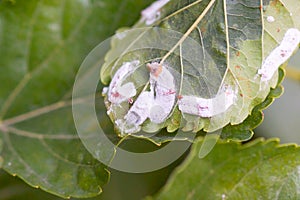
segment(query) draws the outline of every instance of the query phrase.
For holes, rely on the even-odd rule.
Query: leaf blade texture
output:
[[[217,199],[215,198],[225,199],[287,199],[285,198],[295,199],[299,198],[298,188],[299,184],[299,147],[295,145],[280,145],[278,139],[272,139],[264,141],[263,139],[257,139],[244,145],[233,142],[219,142],[208,156],[202,159],[198,158],[198,154],[202,144],[201,139],[194,145],[190,155],[182,165],[174,172],[169,181],[161,191],[154,199],[161,199],[184,198],[188,197],[192,199]]]

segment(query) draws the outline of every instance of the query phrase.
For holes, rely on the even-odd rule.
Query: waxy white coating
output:
[[[261,80],[262,82],[266,82],[270,80],[281,65],[286,62],[297,48],[298,48],[300,40],[300,32],[298,29],[292,28],[287,30],[279,46],[275,48],[263,62],[261,69],[258,70],[258,74],[261,75]]]
[[[156,62],[147,65],[147,67],[150,72],[150,91],[145,91],[140,94],[137,99],[133,104],[126,115],[125,115],[124,119],[119,119],[115,122],[122,132],[129,133],[136,132],[140,130],[140,126],[145,120],[149,118],[153,122],[158,124],[164,122],[169,115],[175,103],[176,95],[176,91],[174,77],[166,67]]]
[[[219,92],[214,98],[207,99],[199,97],[193,96],[183,96],[179,99],[178,103],[179,109],[181,112],[206,118],[215,116],[224,112],[231,106],[234,104],[237,98],[236,94],[238,93],[237,89],[233,89],[232,87],[228,85],[224,85]]]
[[[149,7],[145,9],[141,12],[142,18],[142,19],[140,20],[145,21],[146,26],[147,25],[151,25],[159,19],[161,14],[159,10],[171,0],[157,0],[156,2],[152,3]]]
[[[132,97],[136,95],[136,90],[134,84],[131,82],[127,83],[123,85],[123,82],[126,77],[132,73],[139,64],[139,61],[135,60],[136,61],[129,62],[125,62],[117,71],[113,77],[108,90],[108,100],[113,104],[119,104],[125,101],[127,101]]]

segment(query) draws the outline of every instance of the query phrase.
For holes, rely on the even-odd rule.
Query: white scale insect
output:
[[[258,75],[262,76],[261,77],[261,82],[266,82],[270,80],[281,65],[287,61],[293,53],[298,47],[300,40],[300,32],[298,29],[292,28],[288,29],[283,38],[279,46],[275,48],[263,62],[261,69],[258,70]]]
[[[272,16],[268,16],[267,19],[268,22],[270,23],[275,22],[275,18]]]
[[[147,119],[150,114],[150,109],[152,105],[152,101],[153,95],[149,92],[142,92],[132,106],[124,118],[125,119],[119,119],[115,121],[120,130],[125,133],[131,133],[138,132],[140,129],[140,125]]]
[[[126,133],[131,133],[136,132],[140,130],[140,126],[145,120],[149,118],[151,122],[158,123],[163,123],[170,113],[175,103],[176,95],[176,90],[175,86],[174,77],[166,67],[156,62],[147,65],[150,72],[150,91],[146,91],[142,92],[134,103],[129,110],[124,119],[120,119],[116,120],[116,124],[121,130]]]
[[[108,100],[113,104],[117,104],[117,105],[125,101],[130,101],[130,98],[136,95],[136,90],[134,84],[131,82],[127,83],[123,85],[122,84],[125,78],[129,75],[134,72],[135,68],[139,65],[140,61],[136,60],[131,62],[126,62],[118,69],[113,78],[109,86],[108,91]],[[106,88],[102,91],[105,92]]]
[[[149,117],[151,121],[157,123],[163,123],[170,113],[174,105],[176,97],[176,91],[174,78],[173,76],[166,67],[160,64],[155,62],[156,63],[148,64],[147,66],[150,72],[150,87],[153,94],[153,105],[150,110],[150,115]]]
[[[148,118],[155,123],[163,123],[169,115],[175,103],[176,95],[176,89],[174,77],[166,67],[156,62],[147,65],[150,72],[150,91],[145,91],[140,94],[123,119],[117,119],[115,123],[123,133],[133,133],[139,131],[141,127],[140,127]],[[237,89],[233,90],[230,85],[224,85],[215,98],[208,99],[192,96],[182,96],[178,102],[179,108],[182,112],[203,117],[211,117],[224,112],[235,102],[236,98]],[[120,85],[117,83],[110,83],[114,85]],[[115,81],[121,80],[114,77]],[[119,75],[117,72],[115,76]],[[114,95],[112,93],[108,95]],[[122,100],[126,100],[123,97]]]
[[[232,87],[228,85],[224,84],[221,89],[218,93],[214,98],[208,99],[203,98],[194,96],[181,96],[181,97],[178,102],[179,109],[183,113],[185,113],[198,116],[208,118],[206,117],[211,117],[215,116],[224,112],[231,106],[235,103],[237,97],[236,95],[238,91],[236,85],[234,90]]]
[[[147,25],[151,25],[159,19],[161,14],[159,10],[171,0],[159,0],[151,4],[148,8],[144,9],[141,13],[142,17],[141,21],[145,21],[146,26]]]

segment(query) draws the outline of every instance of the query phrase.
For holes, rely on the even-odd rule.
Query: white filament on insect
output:
[[[140,62],[137,60],[130,62],[124,62],[122,66],[118,69],[113,78],[109,86],[108,91],[108,101],[112,103],[113,104],[119,104],[125,101],[127,101],[132,97],[136,95],[136,90],[134,85],[131,81],[123,85],[123,82],[126,77],[131,74],[134,70],[139,64]]]
[[[206,117],[211,117],[215,116],[224,112],[230,107],[234,104],[237,98],[237,93],[238,91],[236,86],[234,89],[230,86],[226,84],[224,84],[221,89],[218,93],[214,98],[207,99],[199,97],[193,96],[181,96],[181,97],[178,102],[179,109],[183,113],[185,113],[198,116],[208,118]]]
[[[149,7],[145,9],[141,12],[142,18],[142,19],[140,20],[145,21],[146,26],[147,25],[151,25],[159,19],[161,14],[159,10],[171,0],[157,0],[156,2],[152,3]]]
[[[145,120],[149,118],[151,122],[158,123],[163,123],[170,113],[174,105],[176,96],[174,77],[166,67],[156,62],[155,63],[147,64],[147,66],[150,72],[150,91],[146,91],[142,92],[129,110],[124,119],[120,119],[116,121],[117,126],[125,133],[131,133],[136,132],[140,130],[140,126]]]
[[[298,29],[292,28],[288,29],[283,38],[279,46],[276,47],[263,62],[261,69],[258,70],[258,75],[262,76],[261,77],[261,82],[266,82],[270,80],[281,65],[286,62],[293,53],[298,47],[300,40],[300,32]]]

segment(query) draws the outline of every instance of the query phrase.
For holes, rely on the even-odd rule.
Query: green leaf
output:
[[[0,141],[0,170],[2,167],[3,163],[3,159],[1,155],[2,147],[3,149],[3,143],[1,139]]]
[[[219,142],[208,156],[200,160],[198,154],[202,144],[201,140],[195,143],[188,158],[186,160],[184,164],[175,171],[167,184],[159,194],[153,199],[224,199],[228,200],[235,199],[299,199],[300,195],[299,192],[300,180],[299,176],[300,156],[299,146],[293,145],[279,145],[279,139],[272,139],[265,141],[261,139],[257,139],[245,145],[232,142]]]
[[[149,24],[143,17],[132,29],[122,29],[112,41],[112,47],[106,57],[106,61],[101,72],[101,81],[107,85],[117,70],[126,62],[138,60],[140,63],[135,72],[125,77],[123,84],[131,82],[135,85],[138,92],[144,91],[149,79],[146,64],[155,61],[159,61],[167,66],[174,76],[177,88],[177,95],[191,95],[203,98],[213,98],[221,91],[222,85],[228,85],[232,88],[238,88],[235,103],[223,112],[210,118],[185,114],[180,114],[176,103],[167,120],[163,123],[157,124],[148,120],[142,124],[142,130],[151,133],[165,127],[172,133],[179,128],[185,131],[197,132],[201,130],[212,132],[225,127],[222,137],[230,139],[247,140],[253,135],[252,130],[262,122],[262,115],[260,110],[268,106],[276,97],[280,96],[282,89],[279,84],[282,80],[284,74],[275,72],[271,79],[265,82],[259,77],[258,71],[269,54],[279,45],[288,29],[293,28],[299,28],[299,16],[292,13],[299,13],[299,0],[287,1],[282,0],[266,1],[242,1],[224,1],[204,0],[184,1],[170,1],[159,10],[160,18],[151,25],[154,29],[142,31],[129,32],[135,28],[144,27]],[[151,48],[146,48],[152,42],[160,39],[151,40],[151,34],[156,31],[158,27],[177,31],[185,35],[179,36],[170,31],[170,38],[163,35],[163,40],[159,41],[163,50]],[[111,105],[107,107],[112,111],[110,115],[113,122],[124,118],[130,107],[126,101],[115,108]],[[198,49],[190,51],[188,44],[192,38],[198,45]],[[130,47],[145,45],[144,49],[135,49]],[[275,21],[271,23],[268,17],[274,17]],[[251,115],[256,115],[255,123],[250,119],[254,119]],[[139,134],[128,133],[131,135],[141,137]],[[122,137],[127,134],[119,130]],[[190,60],[184,60],[185,56],[189,56]],[[170,47],[167,52],[163,47]],[[152,137],[144,134],[146,138]],[[198,54],[204,51],[204,55]],[[133,100],[138,99],[136,95]],[[157,142],[160,139],[153,139]],[[191,63],[196,63],[195,67]],[[118,36],[123,33],[122,37]],[[117,129],[121,128],[116,125]]]
[[[270,92],[266,99],[260,104],[255,107],[252,111],[251,115],[248,116],[243,123],[236,125],[232,125],[230,124],[224,127],[222,131],[221,138],[224,139],[232,140],[237,141],[246,141],[250,139],[253,135],[254,134],[253,130],[261,124],[263,120],[264,116],[263,112],[262,111],[272,104],[275,99],[275,98],[279,98],[282,94],[284,89],[281,85],[281,83],[283,80],[285,74],[284,73],[283,69],[279,68],[279,73],[278,84],[276,88],[270,90]]]
[[[62,198],[57,197],[44,192],[38,189],[33,188],[29,186],[16,177],[13,177],[7,173],[6,173],[2,170],[0,170],[0,181],[1,179],[0,186],[0,195],[2,200],[12,200],[16,199],[20,200],[24,200],[28,199],[29,196],[31,200],[42,200],[40,199],[47,200],[62,200]]]
[[[0,1],[0,80],[1,84],[0,97],[0,140],[3,140],[3,150],[1,154],[4,169],[11,174],[18,176],[33,187],[39,187],[48,192],[64,197],[84,197],[95,196],[102,191],[101,187],[108,181],[109,173],[101,163],[92,157],[82,144],[76,132],[73,120],[71,104],[71,97],[73,84],[77,70],[85,57],[94,47],[107,37],[112,34],[117,27],[130,25],[136,20],[139,10],[147,5],[147,1],[137,0],[98,1],[90,0],[85,1],[79,0],[62,0],[47,1],[29,0],[25,1],[17,0],[13,1]],[[86,99],[74,99],[74,103],[80,103]],[[99,114],[104,114],[104,108],[102,107]]]

